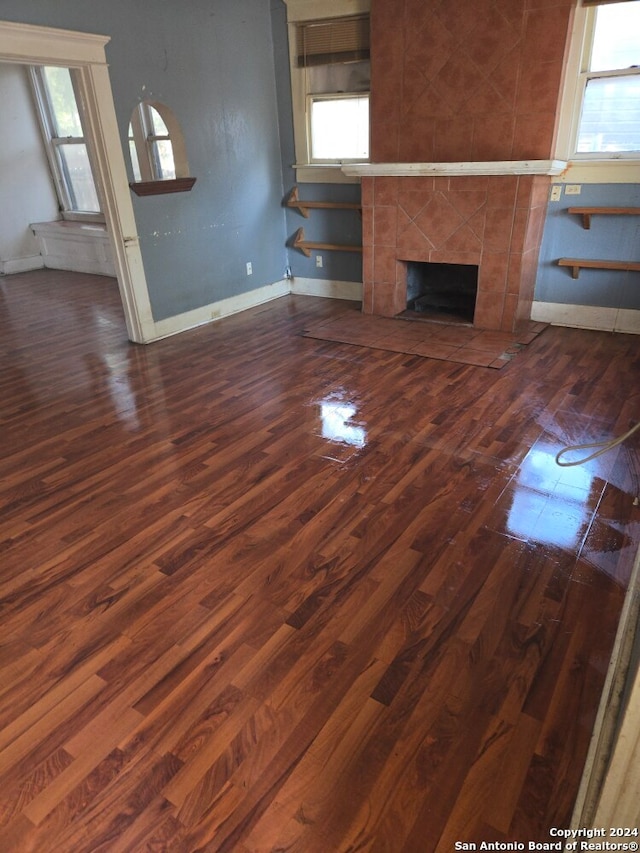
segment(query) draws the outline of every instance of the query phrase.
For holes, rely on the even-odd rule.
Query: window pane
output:
[[[87,152],[86,145],[82,144],[62,144],[57,147],[63,173],[71,199],[71,210],[91,212],[99,212],[100,208],[94,184]]]
[[[153,143],[153,154],[156,177],[161,180],[172,179],[176,177],[172,146],[170,140],[160,140]]]
[[[369,101],[368,97],[353,97],[322,100],[313,100],[311,106],[311,157],[317,160],[367,159],[369,155]]]
[[[640,65],[640,2],[625,2],[597,7],[596,25],[590,70],[595,71],[625,69],[635,65]]]
[[[629,68],[633,65],[640,65],[640,2],[636,3],[615,3],[610,6],[598,6],[590,67],[590,71],[615,71],[616,69]]]
[[[132,165],[134,180],[139,182],[142,180],[139,163],[135,142],[131,137],[129,140],[129,148]]]
[[[369,60],[357,62],[312,66],[307,69],[307,91],[311,94],[322,94],[347,92],[352,93],[368,93],[370,89],[370,64]]]
[[[596,78],[587,82],[577,148],[579,153],[622,152],[640,151],[640,76],[630,76],[619,78]]]
[[[49,101],[53,115],[55,135],[61,137],[73,136],[80,138],[83,134],[79,114],[71,81],[69,69],[56,67],[45,67],[43,71],[49,97]]]
[[[158,111],[154,107],[149,107],[149,113],[153,130],[153,134],[159,136],[168,136],[169,132],[165,123]]]

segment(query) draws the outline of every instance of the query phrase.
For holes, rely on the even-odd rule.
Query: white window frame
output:
[[[76,137],[58,137],[55,132],[55,119],[53,115],[44,77],[44,65],[31,65],[28,69],[46,153],[59,202],[60,215],[63,219],[71,221],[87,221],[105,223],[105,218],[102,209],[98,211],[83,211],[74,209],[71,192],[62,168],[57,147],[64,144],[82,144],[86,146],[95,190],[101,209],[102,207],[98,186],[95,180],[95,170],[89,146],[84,135]],[[70,77],[81,123],[84,127],[83,111],[74,69],[69,67]]]
[[[294,134],[296,162],[293,166],[298,183],[312,182],[317,183],[358,183],[360,179],[354,176],[347,176],[342,172],[340,163],[314,163],[311,157],[311,150],[309,128],[309,101],[306,83],[306,69],[297,65],[295,52],[297,24],[307,21],[366,14],[370,13],[370,0],[285,0],[287,12]]]
[[[559,180],[571,183],[590,182],[634,183],[638,181],[638,170],[640,166],[640,155],[615,152],[609,155],[576,152],[579,126],[586,83],[590,76],[604,76],[600,74],[592,74],[587,70],[593,42],[597,6],[584,7],[580,5],[575,8],[573,26],[565,70],[565,81],[560,106],[555,159],[568,161],[570,167]]]

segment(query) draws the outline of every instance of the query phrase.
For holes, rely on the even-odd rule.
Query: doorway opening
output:
[[[104,215],[113,250],[115,270],[124,311],[128,337],[131,341],[143,343],[154,339],[156,335],[130,194],[106,60],[105,46],[110,38],[93,34],[73,32],[19,23],[0,22],[0,61],[24,65],[59,65],[73,70],[80,98],[86,109],[86,142],[96,168],[94,176],[99,193],[104,203]]]

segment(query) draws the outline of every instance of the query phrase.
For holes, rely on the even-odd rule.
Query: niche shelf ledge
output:
[[[136,195],[141,196],[164,194],[180,192],[187,192],[191,190],[196,181],[196,177],[181,177],[174,179],[138,182],[130,182],[129,185],[131,189]]]

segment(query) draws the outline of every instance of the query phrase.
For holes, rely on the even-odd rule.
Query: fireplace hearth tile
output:
[[[384,206],[396,206],[398,199],[398,191],[399,179],[396,177],[377,177],[374,188],[374,204]]]
[[[424,253],[429,252],[433,246],[414,222],[406,222],[406,219],[402,225],[402,230],[398,229],[397,248],[404,253],[411,251],[419,253],[420,258],[424,258]],[[401,209],[398,214],[402,217],[406,216]]]
[[[396,243],[397,219],[397,209],[391,206],[387,207],[375,206],[374,211],[373,220],[374,224],[373,237],[374,244],[377,248],[382,247],[395,247]]]
[[[436,340],[442,343],[459,347],[467,345],[472,341],[480,334],[478,330],[468,326],[456,326],[444,325],[433,323],[433,326],[429,334]]]
[[[494,353],[481,350],[477,350],[470,347],[462,347],[456,353],[456,360],[462,363],[485,367],[490,367],[495,360],[496,362],[496,357]]]
[[[505,297],[504,293],[494,292],[486,292],[479,288],[474,317],[474,323],[479,329],[498,330],[502,329],[503,316]]]
[[[510,257],[507,253],[501,253],[485,252],[482,258],[482,265],[479,271],[478,285],[480,290],[485,293],[497,293],[504,294],[506,289],[507,279]]]
[[[488,188],[487,203],[487,208],[514,208],[516,203],[516,198],[518,187],[518,177],[513,175],[506,175],[504,176],[494,176]]]
[[[521,333],[485,331],[467,325],[452,325],[425,320],[412,321],[404,318],[377,316],[363,313],[354,306],[348,308],[338,317],[318,322],[302,332],[302,336],[332,342],[395,352],[463,364],[499,369],[503,367],[546,328],[546,324],[529,321],[523,325]]]
[[[432,358],[440,360],[459,361],[455,356],[460,350],[460,347],[444,344],[437,341],[424,341],[412,347],[408,352],[426,358]],[[399,351],[407,352],[406,348]]]

